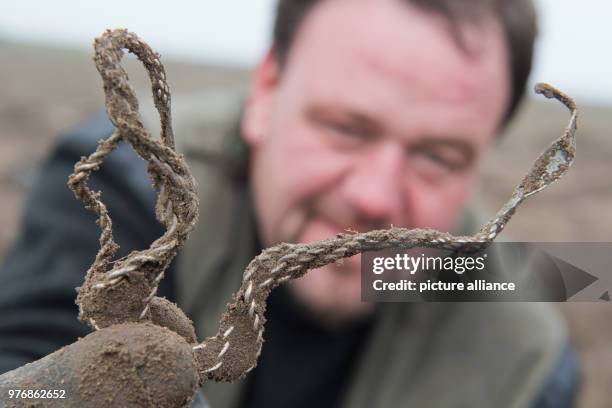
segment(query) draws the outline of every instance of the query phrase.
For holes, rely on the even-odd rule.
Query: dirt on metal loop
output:
[[[94,42],[96,66],[103,80],[107,112],[109,117],[118,130],[108,138],[100,142],[95,152],[77,163],[68,183],[76,196],[98,215],[98,223],[102,231],[100,239],[101,247],[92,266],[88,271],[77,301],[80,307],[80,317],[96,328],[106,327],[113,324],[144,319],[149,313],[149,307],[164,272],[196,224],[198,216],[198,202],[195,181],[182,157],[175,152],[171,122],[170,95],[164,68],[155,52],[135,35],[125,30],[115,30],[106,32]],[[156,209],[157,219],[167,227],[166,233],[145,250],[133,252],[123,259],[113,264],[112,259],[118,247],[113,239],[111,219],[98,191],[93,193],[87,186],[87,180],[92,171],[98,170],[104,159],[123,139],[130,143],[136,152],[148,162],[148,170],[155,188],[160,188]],[[150,77],[155,105],[160,115],[162,133],[161,140],[155,140],[143,126],[138,111],[138,101],[134,91],[128,82],[127,74],[120,64],[124,48],[135,54],[144,65]]]
[[[150,321],[180,334],[190,345],[201,380],[233,381],[242,377],[255,366],[261,350],[265,320],[266,301],[271,290],[283,282],[300,277],[308,271],[366,251],[394,248],[428,247],[457,250],[468,244],[483,248],[490,244],[503,229],[523,200],[548,186],[565,174],[575,157],[575,134],[577,123],[577,109],[572,99],[550,85],[538,84],[535,91],[560,101],[571,111],[569,127],[536,161],[530,171],[514,190],[510,199],[489,223],[472,236],[457,236],[430,229],[393,228],[362,233],[342,233],[333,238],[307,244],[281,244],[267,249],[251,261],[245,271],[241,286],[222,317],[217,334],[197,344],[192,324],[176,306],[154,295],[165,270],[196,224],[198,216],[196,184],[182,156],[175,152],[170,113],[170,94],[164,69],[157,54],[135,35],[125,30],[113,30],[105,33],[95,41],[95,63],[103,79],[108,115],[118,130],[99,144],[96,152],[78,162],[68,184],[86,206],[98,215],[98,223],[102,231],[100,239],[101,248],[79,291],[80,317],[97,329],[121,323]],[[112,234],[112,222],[99,192],[92,192],[87,186],[87,180],[92,171],[98,170],[104,159],[122,140],[126,140],[148,164],[148,171],[159,194],[156,210],[157,218],[167,227],[167,232],[147,249],[133,252],[114,264],[112,259],[117,249]],[[160,141],[153,139],[143,125],[138,114],[138,101],[121,66],[122,49],[127,49],[138,57],[149,73],[155,105],[160,114],[162,133]]]

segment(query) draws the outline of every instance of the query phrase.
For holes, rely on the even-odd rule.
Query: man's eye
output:
[[[348,123],[334,122],[327,122],[326,127],[330,130],[336,133],[344,136],[361,137],[366,137],[365,133],[356,126]]]
[[[454,149],[432,149],[424,148],[413,151],[412,159],[415,160],[415,164],[427,171],[460,171],[466,169],[470,164],[470,160],[461,152]]]
[[[428,159],[437,164],[447,167],[454,167],[454,166],[447,157],[444,157],[443,155],[436,152],[428,151],[423,151],[419,153],[423,156],[423,157]]]

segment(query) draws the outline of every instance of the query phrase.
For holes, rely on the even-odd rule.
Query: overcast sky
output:
[[[107,28],[124,26],[135,32],[166,57],[206,62],[227,63],[252,66],[268,44],[275,0],[184,0],[180,1],[136,0],[112,0],[96,1],[74,0],[22,0],[18,1],[0,0],[0,36],[8,39],[89,49],[93,38]],[[535,68],[531,78],[532,82],[545,81],[554,84],[584,102],[612,105],[612,2],[601,0],[535,0],[540,12],[541,33],[538,44]]]

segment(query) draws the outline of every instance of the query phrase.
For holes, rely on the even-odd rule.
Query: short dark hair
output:
[[[421,9],[430,12],[439,14],[448,19],[453,30],[463,23],[477,23],[485,17],[492,15],[500,21],[504,30],[508,46],[510,63],[511,83],[511,100],[503,122],[503,126],[511,119],[524,95],[527,81],[532,65],[534,44],[537,33],[537,21],[535,9],[532,0],[404,0]],[[285,63],[295,36],[305,17],[321,0],[278,0],[277,10],[273,33],[273,42],[276,59],[281,66]]]

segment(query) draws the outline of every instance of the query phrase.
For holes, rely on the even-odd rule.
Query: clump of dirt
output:
[[[195,393],[200,382],[190,344],[182,337],[170,330],[149,323],[139,324],[130,323],[110,327],[96,332],[75,344],[80,350],[80,363],[77,368],[79,381],[78,392],[79,398],[92,406],[144,406],[177,407],[184,406]]]
[[[84,338],[41,359],[0,376],[0,395],[7,396],[9,389],[61,390],[63,398],[54,400],[60,402],[62,406],[79,408],[112,406],[131,407],[162,407],[173,408],[185,406],[191,399],[200,385],[200,379],[192,352],[192,347],[185,339],[169,329],[148,323],[128,323],[113,326],[93,332]],[[32,400],[19,399],[14,406],[32,406]],[[37,400],[41,404],[46,400]]]

